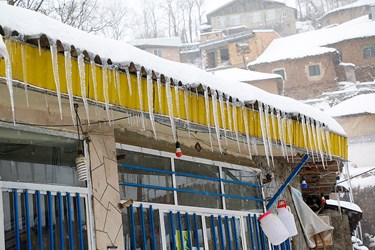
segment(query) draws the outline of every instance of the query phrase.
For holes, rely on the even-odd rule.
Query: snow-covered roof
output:
[[[173,79],[177,79],[185,85],[202,85],[226,94],[232,97],[233,101],[237,99],[241,102],[252,102],[256,100],[269,105],[274,108],[287,112],[299,113],[324,123],[330,130],[340,134],[345,135],[343,128],[331,117],[317,109],[290,98],[271,94],[260,89],[245,83],[232,81],[219,78],[203,70],[191,65],[174,62],[161,58],[132,46],[124,42],[112,40],[102,37],[93,35],[64,24],[42,14],[29,10],[0,3],[0,24],[4,30],[16,31],[24,36],[38,37],[44,33],[48,38],[61,41],[62,44],[68,46],[74,45],[77,50],[86,51],[90,54],[99,56],[100,58],[109,59],[115,64],[120,65],[128,65],[131,61],[136,65],[142,66],[147,70],[152,70],[157,74],[162,74]]]
[[[353,189],[354,188],[359,188],[374,187],[375,185],[375,166],[358,167],[354,167],[353,163],[349,162],[349,171],[351,178],[350,182]],[[337,184],[349,190],[349,185],[347,181],[340,182]],[[343,179],[346,180],[346,179],[348,175],[346,172],[344,177],[343,175]]]
[[[212,73],[217,76],[224,79],[231,79],[237,81],[244,82],[260,80],[275,79],[282,79],[281,75],[276,74],[272,74],[253,71],[236,68],[229,68],[231,69],[227,69],[214,71]]]
[[[128,41],[127,43],[132,45],[135,46],[147,46],[145,45],[154,46],[159,46],[178,47],[182,45],[182,43],[180,37],[163,37],[159,38],[141,39],[140,39]]]
[[[350,209],[348,210],[356,211],[362,213],[362,212],[361,208],[357,205],[356,204],[344,201],[342,201],[338,202],[337,200],[333,200],[329,199],[330,200],[326,200],[326,204],[329,205],[335,206],[339,206],[343,208]]]
[[[321,19],[326,16],[335,12],[340,12],[338,11],[346,10],[348,9],[361,7],[373,5],[375,4],[374,0],[359,0],[359,1],[336,8],[326,13],[317,20]]]
[[[365,16],[354,20],[334,27],[312,31],[281,38],[273,40],[267,48],[256,60],[249,63],[248,65],[253,65],[272,62],[289,59],[302,58],[308,56],[314,56],[330,52],[335,52],[337,49],[325,47],[325,46],[346,40],[358,38],[375,36],[375,22],[370,20],[367,16]]]
[[[359,95],[352,98],[344,101],[337,105],[327,110],[326,113],[334,117],[351,115],[358,114],[375,114],[375,94],[366,94],[362,95]]]

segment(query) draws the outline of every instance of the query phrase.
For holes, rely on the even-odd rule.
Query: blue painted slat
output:
[[[41,204],[40,195],[40,191],[36,191],[37,215],[37,223],[38,231],[37,229],[38,239],[38,249],[41,250],[43,249],[42,232],[42,219]]]
[[[142,246],[142,250],[146,250],[147,247],[146,236],[145,224],[143,210],[143,205],[141,204],[139,208],[139,215],[141,227]]]
[[[129,206],[130,222],[131,239],[132,250],[136,250],[136,237],[135,226],[134,209],[133,205],[132,204]]]
[[[235,245],[235,250],[239,250],[238,237],[237,230],[236,219],[233,215],[232,219],[233,225],[233,233]]]
[[[262,243],[262,250],[267,250],[267,241],[264,233],[262,229],[260,227],[260,232]]]
[[[274,250],[279,250],[279,246],[274,246]]]
[[[70,250],[74,250],[74,244],[73,233],[72,220],[73,220],[72,216],[71,205],[71,197],[70,193],[67,193],[66,198],[67,202],[68,220],[68,226],[69,244],[69,248]]]
[[[188,244],[189,250],[192,250],[192,241],[190,229],[190,222],[189,215],[186,211],[185,217],[187,229],[188,235]]]
[[[31,233],[30,226],[31,228],[30,221],[30,216],[29,199],[28,190],[24,190],[24,195],[25,207],[26,225],[25,223],[26,228],[27,244],[27,250],[31,250]]]
[[[287,250],[291,250],[290,242],[289,238],[285,243],[286,244],[286,248]]]
[[[60,249],[64,249],[64,234],[63,219],[64,215],[63,210],[63,202],[61,192],[59,192],[57,193],[58,203],[58,219],[59,233]]]
[[[222,225],[222,218],[219,214],[218,218],[219,236],[220,237],[221,249],[224,250],[225,248],[225,242],[224,233]]]
[[[50,249],[53,250],[55,249],[54,236],[53,219],[53,208],[52,204],[53,204],[52,200],[52,196],[50,191],[48,191],[47,194],[48,210],[49,234],[50,245]]]
[[[156,250],[156,242],[155,238],[154,221],[154,217],[152,204],[149,208],[150,227],[151,235],[151,248],[152,250]]]
[[[135,169],[145,171],[150,171],[155,173],[161,173],[179,176],[189,177],[194,178],[207,180],[214,181],[219,181],[227,183],[238,184],[253,187],[259,187],[259,188],[263,187],[262,185],[245,182],[230,180],[212,177],[198,175],[181,172],[177,172],[173,171],[158,169],[144,167],[140,166],[136,166],[127,164],[122,164],[118,166],[120,166],[124,168]]]
[[[261,250],[261,243],[259,231],[259,227],[257,217],[258,216],[254,215],[253,218],[256,235],[257,243],[257,249],[260,250]]]
[[[196,248],[197,246],[197,250],[200,250],[200,241],[199,236],[198,223],[196,213],[193,214],[194,224],[194,228],[196,239],[197,245]]]
[[[176,246],[175,233],[174,221],[173,217],[173,213],[171,212],[169,212],[170,225],[171,233],[172,249],[172,250],[176,250]]]
[[[178,229],[180,241],[180,245],[181,249],[184,249],[184,242],[183,242],[184,240],[182,232],[183,228],[182,227],[181,215],[180,212],[177,212],[177,216],[178,226],[179,228]]]
[[[161,190],[168,191],[174,191],[184,193],[191,193],[195,194],[212,196],[217,197],[223,197],[236,199],[245,200],[255,201],[260,202],[264,202],[265,200],[260,198],[256,198],[243,196],[234,195],[226,194],[222,194],[210,192],[202,192],[194,190],[184,189],[178,188],[174,188],[159,186],[152,185],[142,184],[127,182],[120,182],[120,185],[123,185],[135,187],[140,187],[144,188]]]
[[[231,250],[232,250],[232,241],[230,232],[230,228],[228,216],[225,216],[225,222],[227,233],[228,249]]]
[[[19,221],[18,198],[18,193],[16,189],[13,189],[13,197],[14,215],[14,228],[15,232],[16,248],[18,250],[20,250],[20,234]]]
[[[215,225],[215,219],[213,215],[211,215],[212,233],[212,238],[213,242],[214,250],[217,250],[218,249],[217,244]]]
[[[281,250],[286,250],[284,241],[280,246],[281,248]]]
[[[254,241],[254,234],[253,225],[252,218],[250,214],[248,214],[247,218],[248,220],[249,226],[249,230],[250,238],[249,236],[251,243],[251,250],[255,250]]]
[[[80,194],[78,193],[76,193],[76,197],[77,211],[78,229],[79,243],[79,248],[80,250],[84,250],[84,244],[82,228],[82,222],[81,205]]]

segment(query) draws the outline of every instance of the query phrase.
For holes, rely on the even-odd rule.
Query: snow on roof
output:
[[[214,71],[212,73],[217,76],[224,79],[231,79],[237,81],[243,82],[260,80],[275,79],[282,79],[281,75],[275,74],[264,73],[253,71],[236,68],[229,68],[231,69],[227,69]]]
[[[156,56],[152,54],[134,47],[124,42],[112,40],[102,37],[93,35],[64,24],[42,14],[29,10],[0,3],[0,24],[4,30],[15,30],[19,33],[25,36],[32,36],[37,37],[44,34],[51,39],[60,40],[62,44],[67,46],[74,45],[77,50],[83,50],[106,59],[110,58],[113,64],[126,65],[132,62],[136,65],[142,66],[147,70],[152,70],[158,74],[162,74],[173,79],[177,79],[186,85],[192,84],[193,85],[201,84],[212,89],[225,93],[242,102],[252,101],[256,100],[286,112],[300,113],[323,123],[331,130],[340,134],[345,135],[343,128],[331,117],[319,110],[311,106],[303,104],[296,100],[281,96],[271,94],[260,89],[245,83],[232,81],[219,78],[203,70],[191,65],[174,62]]]
[[[337,202],[339,201],[330,199],[328,199],[330,200],[326,200],[326,204],[329,205],[335,206],[339,206],[343,208],[350,209],[348,210],[356,211],[362,213],[362,212],[361,208],[357,205],[356,204],[344,201]]]
[[[351,177],[350,183],[351,183],[352,188],[359,188],[374,187],[375,185],[375,166],[358,167],[354,167],[353,163],[349,162],[349,173]],[[339,181],[337,186],[341,186],[349,190],[349,185],[347,181],[343,181],[343,182]],[[344,176],[343,175],[343,180],[346,180],[347,176],[346,172]]]
[[[326,111],[327,114],[336,117],[349,115],[360,114],[375,114],[375,94],[362,94],[364,95],[359,95],[352,98],[344,101],[339,104],[334,106]]]
[[[140,39],[128,41],[127,43],[132,45],[135,46],[151,45],[152,46],[161,46],[178,47],[182,45],[182,43],[180,37],[162,37],[160,38]]]
[[[249,63],[248,65],[253,65],[289,59],[300,58],[308,56],[313,56],[335,51],[337,49],[325,47],[325,46],[346,40],[357,38],[368,37],[375,36],[375,22],[365,17],[361,17],[356,20],[339,25],[334,27],[307,32],[273,40],[267,48],[256,60]]]
[[[368,6],[373,5],[375,4],[374,0],[359,0],[359,1],[336,8],[326,13],[318,19],[318,20],[332,13],[353,8]]]

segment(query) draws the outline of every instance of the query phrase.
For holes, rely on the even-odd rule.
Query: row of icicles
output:
[[[223,99],[223,93],[204,87],[205,110],[211,150],[213,151],[213,138],[211,131],[213,126],[215,130],[219,151],[223,152],[221,137],[224,136],[226,145],[228,145],[228,137],[233,138],[237,141],[238,151],[241,152],[239,131],[237,121],[237,107],[242,106],[245,135],[244,144],[251,160],[253,154],[258,155],[256,138],[250,136],[249,125],[245,105],[240,103],[230,103],[228,94]],[[292,120],[288,118],[285,112],[275,109],[264,103],[258,102],[262,139],[268,165],[274,165],[273,144],[280,148],[283,156],[289,161],[289,157],[293,162],[295,153],[293,147],[287,145],[287,141],[292,142]],[[325,151],[332,159],[329,131],[325,129],[321,123],[301,114],[300,121],[302,126],[303,138],[306,151],[312,155],[314,162],[317,157],[324,163],[325,157]],[[71,114],[73,124],[76,126],[73,95],[71,52],[67,48],[64,52],[66,81]],[[177,141],[175,117],[173,106],[172,88],[175,92],[175,102],[179,104],[178,86],[171,86],[170,78],[166,78],[166,92],[168,112],[173,139]],[[62,118],[61,85],[58,71],[57,48],[55,40],[50,40],[50,48],[53,72],[61,120]],[[77,58],[80,81],[81,95],[84,106],[88,124],[90,125],[90,117],[87,97],[84,55],[80,53]],[[150,70],[147,74],[147,94],[149,118],[155,139],[157,139],[153,102],[153,82]],[[105,106],[108,122],[112,125],[108,92],[108,72],[110,68],[104,59],[102,65],[102,81]],[[14,98],[13,94],[11,62],[9,55],[12,51],[3,54],[5,59],[7,84],[10,96],[13,119],[14,124],[15,122]],[[27,105],[28,105],[27,83],[25,48],[21,46],[22,67]],[[144,110],[140,69],[137,69],[137,84],[140,111]],[[95,102],[97,100],[97,80],[94,60],[90,60],[90,64],[92,76]],[[114,85],[120,98],[121,93],[120,74],[118,70],[114,70]],[[186,117],[190,117],[188,103],[188,91],[184,90],[184,102]],[[159,76],[156,83],[159,98],[158,102],[161,109],[161,84]],[[130,95],[132,95],[129,67],[125,67]],[[142,128],[146,130],[144,112],[140,112],[140,121]],[[212,109],[214,124],[210,125],[210,107]],[[187,130],[190,138],[190,121],[186,119]],[[209,91],[212,96],[212,108],[209,104]],[[7,49],[11,50],[10,41],[6,39]],[[180,117],[180,109],[176,109],[177,117]],[[221,119],[222,129],[219,125],[219,112]],[[278,143],[272,142],[272,137],[277,139]],[[41,48],[39,42],[39,55],[41,55]],[[229,128],[225,127],[228,119]],[[318,149],[314,153],[311,148]],[[219,102],[219,110],[216,102]]]

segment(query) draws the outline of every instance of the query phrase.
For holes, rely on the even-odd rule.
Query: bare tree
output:
[[[17,6],[29,9],[36,11],[39,11],[42,6],[42,4],[46,1],[44,0],[7,0],[8,4],[11,5]]]

